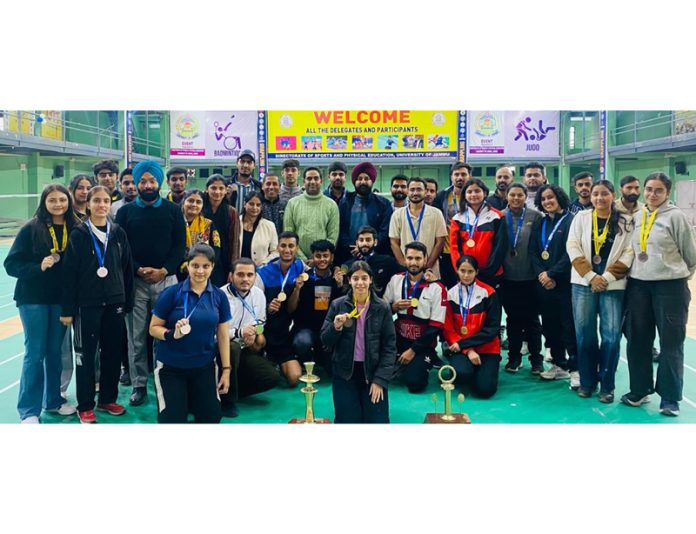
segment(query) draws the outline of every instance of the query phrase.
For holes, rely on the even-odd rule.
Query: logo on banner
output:
[[[240,136],[232,135],[234,132],[230,130],[233,124],[235,115],[231,115],[229,121],[224,125],[218,121],[214,122],[213,126],[215,130],[214,135],[217,142],[222,144],[225,150],[220,149],[218,148],[214,149],[214,157],[233,157],[238,156],[241,150],[241,140]]]
[[[538,120],[538,123],[534,124],[532,117],[529,116],[518,122],[515,127],[517,134],[514,139],[515,142],[523,138],[523,141],[542,141],[547,137],[547,133],[556,129],[554,126],[550,126],[544,129],[542,118]]]
[[[478,115],[475,125],[475,133],[480,136],[485,137],[492,137],[499,134],[500,130],[499,121],[495,114],[489,112],[485,112]]]
[[[199,122],[196,117],[188,114],[183,114],[177,120],[175,126],[178,138],[189,140],[194,139],[199,136],[200,126]]]
[[[444,114],[440,112],[437,112],[433,114],[432,119],[432,124],[436,126],[441,126],[445,124],[445,118]]]

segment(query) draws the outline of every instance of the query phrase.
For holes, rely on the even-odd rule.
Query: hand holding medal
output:
[[[191,332],[191,326],[187,318],[179,319],[175,325],[174,339],[179,339],[187,335]]]

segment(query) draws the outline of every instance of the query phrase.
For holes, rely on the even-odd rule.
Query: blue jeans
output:
[[[43,304],[26,304],[18,306],[25,337],[25,354],[20,381],[19,394],[17,409],[22,420],[31,416],[40,416],[42,408],[47,409],[57,409],[65,402],[60,393],[62,365],[62,347],[66,329],[59,321],[62,306]]]
[[[606,393],[613,392],[615,387],[615,374],[619,359],[624,290],[615,290],[593,293],[590,287],[572,283],[572,299],[577,345],[577,357],[581,388],[592,391],[599,382],[601,392]],[[599,316],[599,334],[602,343],[599,342],[597,320]]]

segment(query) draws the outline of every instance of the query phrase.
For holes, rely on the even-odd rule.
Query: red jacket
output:
[[[456,272],[459,257],[466,254],[474,256],[479,264],[479,276],[486,281],[491,281],[495,278],[502,275],[503,271],[502,263],[508,247],[508,238],[504,216],[500,211],[485,204],[481,209],[478,223],[472,237],[467,230],[465,213],[458,213],[451,220],[449,233],[451,257],[453,266]],[[476,215],[471,208],[467,207],[469,219],[469,224],[473,225]],[[471,237],[476,242],[472,248],[465,244]]]
[[[501,305],[496,292],[492,287],[476,279],[470,288],[474,292],[471,296],[470,307],[466,321],[468,332],[463,335],[460,330],[463,325],[459,301],[459,283],[448,290],[448,298],[445,321],[444,336],[449,345],[458,343],[463,352],[470,348],[481,354],[500,354],[500,347]],[[462,286],[464,301],[463,306],[466,307],[467,293],[466,287]]]

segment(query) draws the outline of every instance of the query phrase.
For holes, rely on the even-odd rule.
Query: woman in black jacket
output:
[[[18,278],[14,294],[25,336],[25,353],[20,383],[17,409],[23,423],[38,423],[42,408],[63,415],[73,415],[76,408],[64,402],[60,394],[61,370],[61,349],[66,330],[60,322],[61,276],[64,268],[63,255],[68,243],[68,236],[79,221],[74,214],[72,196],[63,185],[51,184],[44,187],[35,216],[20,229],[4,263],[8,275]]]
[[[551,368],[540,373],[540,377],[547,380],[566,379],[570,378],[570,387],[576,389],[580,385],[576,359],[577,350],[572,306],[570,278],[571,274],[571,265],[566,246],[569,230],[573,216],[568,210],[570,202],[568,196],[559,186],[546,184],[538,190],[534,203],[544,216],[533,225],[530,243],[530,253],[533,269],[537,279],[536,291],[542,317],[542,329],[554,363]]]
[[[333,372],[333,394],[335,413],[335,423],[389,423],[389,413],[387,387],[393,373],[396,356],[396,336],[390,305],[376,295],[372,287],[373,275],[370,267],[365,261],[357,261],[352,264],[347,276],[351,287],[347,295],[333,301],[321,330],[321,340],[325,347],[332,352]]]
[[[125,315],[132,310],[134,294],[132,258],[125,232],[116,224],[107,219],[111,205],[111,196],[104,186],[96,186],[88,192],[87,203],[88,219],[71,234],[65,257],[63,284],[61,322],[67,326],[72,324],[75,330],[75,341],[78,415],[82,423],[96,423],[95,409],[95,362],[98,350],[100,355],[99,399],[96,409],[114,415],[122,415],[126,409],[117,403],[119,374],[126,334]]]

